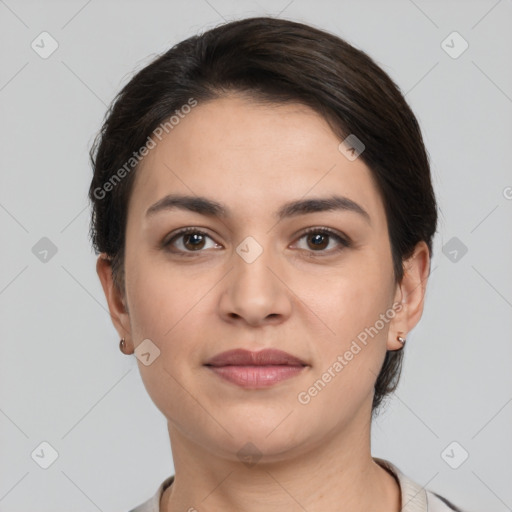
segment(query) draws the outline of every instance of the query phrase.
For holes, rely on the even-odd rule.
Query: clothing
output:
[[[420,485],[412,481],[390,462],[384,459],[373,457],[374,461],[392,473],[398,481],[400,487],[402,504],[401,512],[464,512],[455,506],[444,498],[433,492],[425,489]],[[164,480],[152,497],[129,512],[160,512],[159,506],[161,497],[164,491],[175,480],[173,475]]]

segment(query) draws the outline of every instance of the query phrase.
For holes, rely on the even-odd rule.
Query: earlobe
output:
[[[407,305],[401,286],[398,286],[397,292],[395,296],[395,301],[393,305],[393,310],[395,311],[395,315],[393,319],[390,323],[388,334],[387,350],[392,351],[402,350],[405,346],[408,333],[409,332],[407,318],[408,318]]]
[[[408,333],[414,328],[421,318],[423,310],[430,263],[430,253],[428,247],[424,241],[420,241],[416,246],[413,254],[409,259],[404,262],[404,274],[401,282],[395,297],[395,302],[400,304],[400,309],[396,314],[390,326],[387,346],[388,350],[399,350],[403,348]]]
[[[101,253],[98,258],[96,264],[96,270],[102,286],[107,302],[112,322],[118,333],[120,338],[130,339],[130,330],[129,315],[125,306],[123,297],[113,282],[111,260],[105,253]]]

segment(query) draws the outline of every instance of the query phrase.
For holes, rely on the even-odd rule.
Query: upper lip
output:
[[[205,364],[209,366],[225,366],[229,365],[244,366],[286,365],[295,366],[306,366],[306,363],[300,359],[290,354],[280,350],[274,349],[266,349],[256,352],[243,349],[235,349],[220,353],[208,360]]]

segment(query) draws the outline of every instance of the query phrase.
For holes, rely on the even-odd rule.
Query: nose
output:
[[[293,294],[287,285],[284,269],[280,259],[268,248],[260,248],[264,250],[253,261],[251,257],[247,258],[243,251],[244,247],[241,243],[240,251],[233,254],[233,269],[229,273],[224,283],[224,288],[219,304],[220,312],[224,319],[229,322],[245,323],[252,326],[282,323],[291,313],[293,305]],[[250,247],[249,251],[255,249]]]

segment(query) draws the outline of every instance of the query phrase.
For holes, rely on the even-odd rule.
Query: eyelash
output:
[[[314,228],[309,228],[302,233],[298,239],[299,240],[312,233],[326,235],[335,239],[340,245],[336,249],[332,249],[328,251],[322,250],[315,251],[313,250],[309,251],[312,257],[321,257],[336,254],[344,249],[352,246],[352,243],[348,237],[343,237],[335,231],[329,228],[323,227],[312,227]],[[183,250],[173,251],[167,249],[175,241],[182,236],[188,234],[198,234],[202,236],[205,236],[213,240],[207,233],[197,228],[189,227],[177,231],[169,240],[162,242],[162,247],[179,256],[188,257],[194,256],[197,253],[205,252],[204,250],[190,251],[181,251]],[[302,250],[307,251],[307,249]]]

